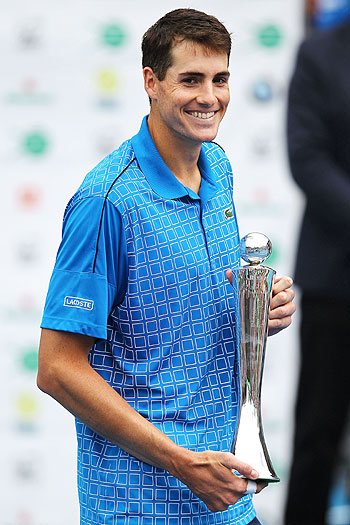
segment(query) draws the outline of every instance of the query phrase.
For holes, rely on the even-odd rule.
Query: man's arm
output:
[[[191,491],[204,501],[208,508],[213,511],[220,511],[237,502],[247,488],[247,481],[240,478],[233,473],[232,468],[249,478],[255,479],[258,475],[250,466],[240,461],[232,453],[211,451],[194,452],[177,445],[156,427],[131,407],[89,364],[88,355],[94,339],[84,335],[44,329],[41,338],[39,352],[39,365],[37,383],[39,388],[53,397],[76,417],[94,431],[140,460],[168,471],[188,486]],[[259,483],[257,493],[266,485]]]

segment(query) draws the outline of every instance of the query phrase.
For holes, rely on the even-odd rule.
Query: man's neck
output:
[[[153,117],[152,112],[148,118],[148,127],[153,140],[161,157],[177,179],[185,186],[190,188],[198,194],[201,182],[201,175],[198,166],[198,160],[202,143],[190,143],[180,137],[176,137],[172,134],[170,134],[166,126],[162,125],[162,121]]]

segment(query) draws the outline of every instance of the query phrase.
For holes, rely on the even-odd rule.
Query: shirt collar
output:
[[[217,178],[211,167],[210,163],[205,153],[203,145],[201,147],[198,164],[202,177],[199,195],[183,185],[174,175],[165,163],[159,153],[154,143],[148,128],[147,121],[147,115],[142,120],[140,131],[131,139],[131,143],[141,170],[145,176],[149,184],[154,192],[166,199],[175,199],[189,195],[193,199],[199,199],[206,202],[219,190]]]

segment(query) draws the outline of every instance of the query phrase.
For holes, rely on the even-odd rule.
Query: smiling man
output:
[[[225,113],[230,98],[228,85],[229,73],[227,69],[228,65],[228,54],[222,50],[209,49],[195,42],[178,39],[174,43],[171,53],[172,61],[166,72],[164,79],[160,79],[152,67],[146,66],[144,70],[145,88],[151,101],[151,110],[148,120],[148,128],[160,154],[176,177],[186,186],[198,193],[201,185],[201,175],[198,165],[198,159],[202,143],[211,141],[216,137],[220,123]]]
[[[138,524],[161,525],[221,523],[243,525],[257,523],[249,487],[260,493],[264,485],[243,479],[238,474],[254,480],[259,474],[228,451],[237,428],[239,409],[239,386],[238,339],[236,329],[238,291],[229,281],[232,269],[239,264],[239,239],[232,194],[232,170],[223,150],[213,142],[229,102],[228,69],[231,42],[229,33],[216,18],[192,9],[180,9],[168,13],[145,33],[142,44],[144,84],[151,104],[149,116],[143,119],[140,131],[103,160],[88,174],[66,208],[62,238],[50,284],[43,317],[39,359],[38,386],[56,399],[75,416],[78,440],[78,481],[81,524]],[[271,302],[269,327],[270,335],[289,325],[294,310],[291,280],[285,277],[276,281]]]

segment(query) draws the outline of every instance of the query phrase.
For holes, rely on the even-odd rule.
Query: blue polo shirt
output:
[[[237,266],[239,260],[237,223],[233,202],[232,173],[227,157],[215,143],[202,144],[198,163],[202,178],[198,195],[180,183],[162,160],[151,137],[145,118],[138,134],[124,143],[91,171],[67,206],[64,217],[63,234],[50,284],[41,327],[84,334],[97,338],[89,354],[90,364],[130,405],[179,445],[196,451],[215,450],[229,451],[236,429],[239,407],[239,384],[238,341],[236,336],[237,292],[229,283],[225,275],[226,270]],[[103,524],[124,525],[189,525],[214,523],[246,525],[255,517],[250,495],[246,496],[225,512],[213,513],[183,484],[166,471],[137,460],[77,420],[78,452],[78,483],[82,525]]]

